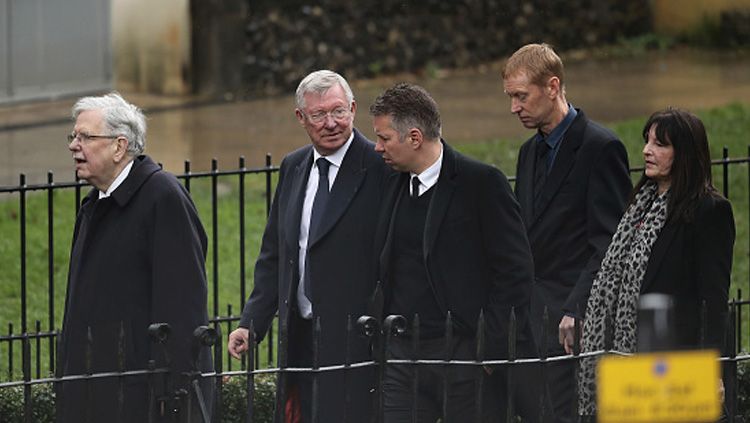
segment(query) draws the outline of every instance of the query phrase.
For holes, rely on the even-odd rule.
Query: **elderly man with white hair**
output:
[[[68,136],[68,148],[72,154],[78,178],[86,181],[94,187],[83,200],[76,220],[70,262],[65,310],[59,355],[63,375],[140,370],[147,369],[150,360],[155,360],[157,367],[168,365],[171,370],[165,386],[155,385],[155,396],[150,398],[147,375],[68,381],[61,383],[58,390],[58,422],[102,421],[146,422],[174,418],[169,414],[181,409],[184,414],[187,402],[161,404],[156,396],[182,388],[193,395],[186,372],[193,370],[207,372],[213,370],[209,349],[198,351],[197,370],[191,349],[192,334],[196,327],[207,324],[205,261],[207,238],[196,209],[186,190],[174,176],[165,172],[147,156],[143,155],[146,131],[145,117],[139,108],[127,102],[117,92],[102,96],[81,98],[73,107],[74,129]],[[169,323],[172,333],[163,348],[149,341],[148,328],[151,323]],[[211,399],[210,392],[203,391],[205,398]],[[153,379],[162,382],[162,376]]]

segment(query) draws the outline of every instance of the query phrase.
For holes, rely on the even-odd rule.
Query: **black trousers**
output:
[[[312,320],[303,319],[295,309],[291,311],[289,323],[289,332],[290,346],[293,342],[294,347],[288,349],[288,363],[289,367],[312,367],[313,361],[313,325]],[[309,373],[290,373],[287,377],[287,384],[288,394],[294,393],[299,402],[299,407],[301,414],[301,422],[312,422],[313,394],[313,376]]]
[[[483,398],[485,403],[489,400],[496,400],[490,393],[489,384],[484,384],[480,393],[479,380],[488,381],[489,378],[482,367],[471,365],[431,365],[393,364],[387,366],[384,373],[383,387],[384,407],[383,414],[385,423],[405,423],[409,422],[434,423],[439,419],[450,422],[464,422],[475,421],[478,412],[482,413],[483,421],[492,422],[497,421],[494,415],[489,414],[494,407],[483,407],[478,411],[478,398]],[[428,360],[475,360],[476,344],[472,339],[457,336],[447,348],[445,338],[421,340],[419,344],[418,358]],[[411,339],[394,338],[388,347],[387,359],[412,359],[414,356]],[[416,421],[412,418],[416,412]]]
[[[546,364],[546,374],[547,384],[552,407],[554,411],[555,419],[554,421],[558,423],[570,423],[574,422],[577,408],[576,362],[573,360],[569,360]],[[551,350],[547,356],[562,355],[566,353],[561,349]]]

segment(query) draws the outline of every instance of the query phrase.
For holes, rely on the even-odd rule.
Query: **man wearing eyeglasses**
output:
[[[283,344],[283,333],[279,338],[280,367],[313,367],[315,355],[320,366],[338,365],[370,359],[367,341],[354,333],[347,333],[348,316],[354,321],[368,311],[368,298],[375,287],[371,275],[374,228],[372,221],[380,200],[381,181],[385,168],[372,143],[353,127],[356,105],[348,82],[336,72],[321,70],[310,74],[301,81],[296,92],[296,118],[307,133],[311,143],[287,155],[281,163],[278,182],[254,275],[254,289],[243,310],[240,327],[229,335],[228,350],[236,359],[250,347],[249,330],[252,324],[255,342],[259,342],[267,333],[278,309],[280,329],[288,328],[288,344]],[[313,375],[309,373],[281,373],[277,396],[277,411],[284,410],[286,415],[277,414],[276,420],[311,422],[315,414],[319,422],[370,422],[374,374],[371,368],[317,372],[317,390],[313,394]],[[320,330],[314,351],[314,334],[318,334],[318,321]]]
[[[192,353],[192,334],[196,327],[207,324],[207,288],[204,268],[207,240],[196,209],[187,192],[174,176],[167,173],[142,152],[145,144],[146,127],[144,113],[115,93],[99,97],[84,97],[72,109],[75,125],[67,140],[78,178],[94,186],[82,202],[74,230],[59,356],[63,375],[146,370],[151,359],[160,368],[166,366],[171,370],[167,386],[153,385],[154,392],[173,398],[180,388],[189,393],[193,405],[199,404],[185,371],[213,372],[210,351],[206,348],[196,350],[197,360]],[[173,420],[172,409],[185,416],[185,402],[165,403],[150,397],[148,378],[143,375],[62,382],[57,393],[58,422],[105,421],[137,422]],[[172,332],[162,348],[149,341],[148,328],[151,323],[169,323]],[[211,411],[211,384],[206,382],[201,385],[207,413]],[[191,414],[198,417],[201,411],[195,406]]]

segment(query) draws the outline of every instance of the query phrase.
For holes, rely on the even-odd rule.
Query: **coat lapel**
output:
[[[670,249],[671,245],[676,237],[678,230],[681,225],[671,223],[666,225],[662,230],[653,246],[650,254],[646,272],[641,283],[640,291],[643,292],[653,283],[657,274],[658,274],[665,255]]]
[[[307,182],[312,164],[312,148],[311,145],[303,160],[302,160],[291,170],[292,174],[291,187],[289,197],[290,204],[284,217],[283,221],[286,228],[286,244],[290,251],[295,251],[298,246],[299,238],[299,232],[301,216]]]
[[[389,278],[388,271],[390,268],[390,262],[393,240],[393,226],[395,221],[395,217],[403,191],[408,186],[409,174],[404,172],[389,174],[383,200],[381,207],[380,218],[378,222],[378,231],[376,238],[379,242],[375,245],[383,245],[379,255],[379,272],[378,276],[383,283],[387,282]]]
[[[309,241],[308,248],[313,246],[331,230],[347,209],[356,195],[366,175],[366,169],[363,165],[363,161],[366,145],[357,132],[355,136],[342,162],[331,191],[325,211],[320,222],[320,226],[316,232],[314,238]]]
[[[446,143],[441,140],[443,144],[443,161],[438,181],[435,187],[435,191],[427,212],[424,234],[424,242],[423,246],[425,262],[429,256],[432,248],[439,232],[440,226],[447,212],[450,201],[456,187],[455,177],[457,172],[455,153]]]
[[[573,122],[564,135],[559,149],[551,170],[547,177],[541,196],[539,203],[539,207],[534,209],[532,222],[535,222],[539,216],[543,213],[557,193],[568,174],[574,166],[576,159],[576,155],[583,141],[583,131],[585,127],[585,117],[582,111],[578,111],[578,114]]]
[[[524,222],[528,228],[531,226],[534,218],[533,195],[534,165],[534,159],[536,156],[537,143],[534,136],[529,142],[528,147],[523,159],[523,165],[519,167],[523,170],[517,176],[516,184],[520,181],[525,184],[525,189],[515,189],[522,212]]]

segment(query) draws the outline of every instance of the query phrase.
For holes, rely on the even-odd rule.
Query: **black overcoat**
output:
[[[375,279],[372,272],[374,222],[380,202],[382,179],[386,168],[381,157],[374,150],[374,144],[355,129],[353,140],[344,158],[331,190],[326,211],[315,237],[309,240],[307,257],[311,268],[314,317],[320,318],[321,328],[319,362],[320,366],[345,364],[346,350],[350,350],[350,362],[371,360],[368,343],[363,337],[351,336],[347,347],[347,316],[354,320],[367,313]],[[308,145],[288,154],[281,163],[278,182],[254,274],[254,288],[244,308],[240,326],[249,328],[251,320],[260,340],[268,332],[277,311],[280,325],[288,325],[290,313],[298,313],[296,295],[299,279],[298,260],[300,219],[308,177],[312,165],[313,147]],[[374,376],[372,367],[348,372],[346,379],[343,371],[321,373],[319,379],[318,417],[320,422],[343,422],[346,407],[346,421],[366,423],[370,419],[373,398]],[[279,338],[280,357],[297,347],[293,338],[285,346]],[[351,401],[345,407],[347,394]]]
[[[69,375],[119,370],[118,344],[123,333],[123,370],[144,370],[152,358],[158,367],[165,366],[167,357],[173,373],[169,390],[187,385],[180,373],[192,369],[191,334],[197,326],[207,324],[207,288],[204,268],[207,240],[195,207],[187,192],[174,176],[165,172],[147,156],[136,157],[128,177],[108,198],[98,199],[99,190],[93,189],[83,200],[76,222],[71,256],[60,352],[61,374]],[[118,401],[118,379],[105,379],[96,381],[63,383],[58,392],[58,420],[64,422],[82,422],[89,412],[90,422],[115,421],[118,413],[124,422],[147,422],[148,396],[146,378],[142,376],[124,378],[124,402],[121,410]],[[147,330],[150,323],[170,323],[172,331],[164,350],[150,341]],[[209,350],[204,348],[199,357],[199,371],[213,371]],[[86,364],[89,332],[91,337],[90,363]]]
[[[515,191],[520,204],[535,264],[535,278],[532,297],[532,326],[540,346],[544,340],[551,353],[564,353],[558,342],[558,325],[565,311],[574,314],[577,310],[583,313],[593,280],[623,212],[632,186],[625,147],[615,134],[588,119],[578,108],[578,114],[564,135],[559,150],[542,191],[539,209],[534,209],[534,170],[537,143],[534,136],[524,143],[519,153]],[[546,341],[541,337],[542,318],[545,305],[549,312],[549,323]]]
[[[675,311],[674,346],[681,348],[694,348],[699,347],[723,349],[726,336],[726,316],[735,234],[735,227],[731,204],[721,196],[705,194],[699,201],[692,219],[673,219],[664,226],[652,248],[644,278],[641,284],[641,294],[652,293],[663,293],[673,297]],[[705,302],[705,321],[702,307]]]
[[[445,315],[450,311],[454,324],[454,333],[471,338],[475,336],[480,312],[484,312],[487,332],[485,358],[496,359],[507,357],[511,308],[515,313],[517,320],[517,356],[529,357],[535,354],[534,345],[528,319],[528,313],[533,275],[533,262],[520,214],[519,206],[507,180],[500,170],[457,153],[447,144],[443,142],[443,160],[440,173],[427,213],[423,238],[424,262],[428,279],[437,303]],[[391,273],[394,218],[403,190],[408,189],[409,172],[394,173],[388,177],[376,235],[376,246],[379,256],[378,274],[384,290],[387,294],[394,283]]]

